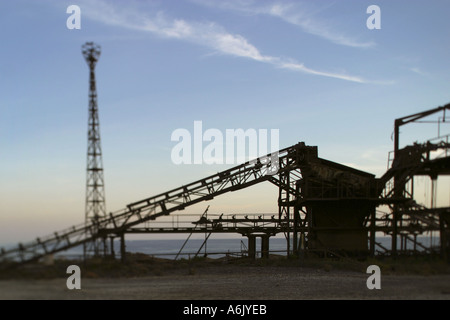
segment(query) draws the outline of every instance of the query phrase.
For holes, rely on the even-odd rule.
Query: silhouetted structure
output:
[[[86,188],[85,215],[85,219],[86,225],[92,224],[94,229],[89,232],[97,233],[98,222],[106,216],[105,200],[104,181],[101,143],[97,96],[95,74],[95,66],[99,59],[101,51],[99,46],[92,42],[88,42],[82,46],[82,53],[89,67],[90,72],[89,89],[89,109],[88,132],[87,165]],[[101,244],[97,239],[91,243],[94,254],[98,255]],[[85,243],[84,250],[85,257],[89,248]]]
[[[438,137],[421,144],[417,143],[400,149],[400,127],[410,123],[419,122],[424,118],[434,114],[442,112],[443,116],[433,123],[438,123],[438,128],[447,121],[446,113],[450,108],[450,104],[439,107],[396,119],[394,123],[394,156],[391,167],[381,179],[385,183],[390,182],[384,190],[382,197],[387,201],[391,211],[391,227],[389,232],[392,236],[391,255],[396,256],[399,251],[407,251],[407,241],[412,242],[415,249],[417,245],[417,235],[427,232],[438,232],[440,241],[439,251],[446,260],[449,256],[450,208],[436,208],[437,178],[442,175],[450,175],[449,135],[441,136],[438,129]],[[419,205],[414,201],[414,176],[428,176],[432,181],[431,204],[430,208]],[[442,152],[441,156],[433,157],[432,154],[438,151]],[[425,248],[432,253],[434,248]],[[400,238],[400,248],[398,248],[398,238]]]
[[[103,254],[114,255],[113,238],[120,237],[121,259],[126,257],[125,237],[126,233],[205,233],[207,239],[211,233],[227,232],[238,233],[248,238],[248,256],[256,257],[256,238],[261,237],[262,257],[269,257],[269,237],[283,232],[287,238],[287,254],[305,254],[361,256],[374,255],[378,252],[377,246],[389,254],[408,253],[407,243],[422,247],[426,253],[440,253],[444,259],[450,257],[450,207],[437,208],[433,200],[430,208],[417,204],[414,199],[414,176],[427,175],[433,180],[433,198],[436,189],[435,183],[439,175],[450,175],[450,151],[449,135],[440,136],[436,139],[399,148],[399,127],[440,111],[444,112],[443,123],[446,119],[445,112],[450,109],[450,104],[396,120],[394,157],[386,173],[381,177],[318,157],[318,148],[301,142],[256,161],[250,161],[172,190],[127,205],[125,209],[106,215],[104,184],[95,75],[95,66],[100,55],[100,47],[90,42],[83,45],[83,54],[90,69],[88,152],[86,195],[86,219],[85,223],[17,247],[8,250],[0,249],[0,267],[35,261],[45,256],[84,244],[85,254],[89,245],[97,255],[103,248]],[[182,228],[176,227],[156,228],[149,226],[149,222],[203,201],[208,201],[222,194],[240,190],[262,182],[270,182],[278,188],[278,214],[258,215],[251,218],[248,214],[241,217],[235,214],[226,216],[222,214],[216,219],[204,215],[193,227]],[[417,240],[417,236],[426,233],[439,233],[440,247],[425,247]],[[392,236],[392,249],[387,249],[375,240],[377,231]],[[379,206],[387,206],[390,212],[381,216],[376,212]],[[105,245],[108,237],[111,241],[110,249]],[[442,151],[438,157],[433,154],[437,151]],[[399,249],[397,243],[399,238],[401,243]]]

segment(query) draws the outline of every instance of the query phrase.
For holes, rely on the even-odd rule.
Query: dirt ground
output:
[[[450,275],[381,275],[381,290],[369,290],[365,284],[369,275],[362,272],[334,270],[329,271],[315,268],[295,267],[222,265],[202,268],[179,270],[173,273],[135,277],[99,278],[81,278],[81,290],[69,290],[66,286],[66,278],[62,277],[42,280],[30,279],[0,279],[0,299],[74,299],[81,300],[85,299],[184,300],[289,300],[322,299],[426,299],[450,300]]]

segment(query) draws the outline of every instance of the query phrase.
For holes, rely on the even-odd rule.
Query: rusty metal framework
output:
[[[449,249],[450,207],[437,208],[433,200],[430,208],[417,204],[414,198],[414,177],[421,176],[428,176],[432,181],[432,196],[435,200],[436,183],[439,176],[450,175],[450,151],[449,135],[440,135],[440,130],[437,138],[423,143],[416,143],[400,149],[400,127],[412,123],[417,122],[426,117],[442,112],[443,116],[434,122],[439,125],[449,121],[445,114],[450,109],[449,104],[397,119],[394,123],[394,155],[390,167],[380,180],[385,186],[380,197],[384,199],[389,208],[390,212],[380,219],[373,219],[371,226],[392,236],[391,250],[382,249],[394,256],[400,253],[407,253],[407,241],[412,242],[415,252],[418,245],[427,253],[440,253],[446,260],[449,256]],[[417,236],[429,232],[432,237],[433,232],[438,233],[440,245],[434,248],[431,245],[427,247],[417,241]],[[437,157],[432,155],[441,152]],[[397,242],[400,238],[400,248]]]
[[[426,232],[438,232],[440,237],[439,253],[445,258],[449,258],[450,222],[450,208],[427,208],[414,202],[413,177],[420,175],[427,175],[433,178],[443,175],[450,175],[450,146],[448,136],[435,143],[416,144],[395,150],[395,156],[390,167],[382,177],[378,178],[371,174],[318,157],[318,149],[302,142],[256,160],[248,162],[172,190],[129,204],[123,210],[103,216],[99,214],[89,222],[8,250],[1,249],[0,260],[2,266],[35,261],[45,256],[84,244],[103,243],[103,254],[114,254],[113,239],[119,237],[121,241],[121,258],[126,258],[125,234],[129,233],[232,232],[249,237],[248,252],[255,253],[255,237],[262,237],[262,253],[267,258],[269,250],[269,237],[284,232],[287,242],[287,253],[302,256],[306,253],[340,256],[360,256],[375,255],[381,249],[394,256],[398,254],[397,237],[401,240],[400,252],[405,254],[407,241],[429,253],[435,253],[434,248],[428,248],[417,240],[417,236]],[[264,217],[233,216],[210,219],[203,217],[195,223],[201,228],[157,228],[152,226],[156,219],[204,201],[209,201],[222,194],[240,190],[262,182],[270,182],[278,188],[278,214],[271,214],[270,218]],[[377,241],[376,232],[392,236],[392,249],[387,249]],[[391,211],[383,215],[377,214],[377,207],[387,206]],[[437,112],[450,109],[450,104],[434,110]],[[432,156],[437,150],[442,152],[439,157]],[[111,241],[110,249],[106,245],[108,236]],[[407,119],[418,119],[419,114]],[[426,111],[423,116],[433,114]],[[396,125],[407,123],[396,121]]]
[[[394,146],[393,157],[385,174],[380,179],[371,174],[334,162],[319,157],[317,146],[308,146],[303,142],[163,193],[129,204],[122,210],[112,213],[106,213],[102,155],[95,74],[95,68],[101,53],[100,47],[92,42],[88,42],[82,46],[82,53],[89,67],[90,77],[85,223],[9,249],[0,249],[0,267],[15,265],[38,260],[48,255],[83,245],[85,255],[89,250],[97,254],[114,254],[113,244],[116,237],[121,239],[121,259],[126,257],[125,233],[195,232],[194,227],[181,230],[154,228],[148,225],[157,219],[201,202],[211,200],[222,194],[239,190],[264,182],[269,182],[278,188],[278,212],[262,218],[239,217],[211,219],[197,222],[204,225],[197,230],[211,234],[215,232],[234,232],[249,237],[248,251],[255,253],[255,237],[261,237],[264,255],[268,256],[270,237],[281,232],[286,236],[287,253],[301,256],[305,253],[360,256],[374,255],[382,252],[395,256],[408,253],[407,243],[412,243],[415,250],[418,246],[426,253],[439,254],[445,259],[450,258],[450,207],[437,207],[434,201],[430,208],[417,203],[414,198],[414,176],[429,176],[432,181],[432,195],[434,200],[438,176],[450,175],[450,148],[449,135],[444,136],[438,135],[437,139],[411,145],[400,148],[400,127],[442,112],[443,116],[437,121],[438,125],[450,122],[446,115],[450,104],[397,119],[394,123]],[[418,236],[428,233],[439,235],[439,247],[427,246],[418,241]],[[377,241],[377,232],[391,236],[391,248],[387,248]],[[379,207],[387,207],[389,212],[379,213]],[[108,237],[112,244],[107,246]]]

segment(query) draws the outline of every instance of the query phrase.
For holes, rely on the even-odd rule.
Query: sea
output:
[[[239,256],[248,249],[248,245],[247,238],[226,238],[222,239],[208,239],[205,243],[205,239],[191,239],[187,241],[184,239],[172,239],[132,240],[126,240],[126,251],[132,253],[141,253],[158,258],[173,259],[190,259],[196,257],[202,257],[206,256],[210,258],[219,258],[227,256]],[[270,252],[275,254],[286,255],[286,238],[275,238],[270,240]],[[83,252],[83,247],[77,247],[55,256],[61,256],[67,258],[76,258],[82,256]],[[114,250],[116,255],[120,257],[120,241],[114,241]],[[261,254],[261,245],[257,238],[257,256]]]
[[[132,253],[141,253],[159,258],[172,259],[190,259],[196,257],[222,258],[226,256],[237,257],[241,256],[248,249],[248,242],[246,237],[240,238],[209,238],[205,243],[205,239],[176,239],[126,240],[126,251]],[[283,237],[271,237],[269,245],[271,254],[287,255],[287,240]],[[80,259],[83,255],[83,246],[77,246],[66,251],[55,254],[55,257],[70,259]],[[416,239],[425,247],[434,246],[439,246],[439,237],[420,236]],[[391,246],[391,237],[377,237],[376,241],[390,251]],[[114,250],[117,257],[120,257],[120,243],[117,239],[114,243]],[[257,238],[256,249],[257,257],[261,255],[261,240]],[[413,243],[408,241],[407,249],[413,249]],[[10,244],[3,247],[6,249],[16,246]],[[417,246],[416,249],[421,252],[423,247]],[[400,239],[397,244],[400,246]],[[293,247],[291,241],[291,249]]]

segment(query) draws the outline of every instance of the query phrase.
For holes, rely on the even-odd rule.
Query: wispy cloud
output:
[[[368,81],[360,77],[343,74],[328,72],[320,71],[312,69],[306,67],[302,64],[296,63],[282,62],[280,61],[278,65],[278,66],[282,68],[287,69],[294,71],[298,71],[315,75],[329,77],[334,78],[361,83],[366,83],[370,81]]]
[[[421,76],[429,76],[429,74],[423,71],[417,67],[413,67],[408,70],[413,71],[411,72],[415,73]]]
[[[189,22],[182,19],[176,19],[168,17],[162,11],[158,11],[151,16],[141,13],[136,9],[129,8],[115,7],[111,4],[103,1],[89,1],[83,7],[86,9],[82,12],[89,18],[110,25],[151,33],[164,38],[184,40],[209,47],[220,53],[230,55],[246,58],[262,62],[271,62],[274,58],[262,55],[256,47],[251,44],[242,36],[229,33],[222,27],[213,22],[202,23],[196,22]]]
[[[275,1],[268,4],[261,4],[263,1],[244,0],[238,1],[220,0],[222,1],[206,0],[189,0],[195,3],[206,6],[219,8],[225,10],[231,10],[247,14],[258,15],[267,15],[276,17],[288,23],[296,26],[305,32],[327,40],[339,45],[358,48],[366,48],[375,46],[375,42],[371,41],[360,41],[354,37],[345,34],[336,30],[336,27],[331,25],[329,21],[317,17],[315,13],[310,9],[305,9],[301,2],[297,1],[293,2],[287,2]]]
[[[303,63],[299,63],[292,59],[266,55],[263,54],[243,36],[227,32],[223,27],[213,22],[195,22],[168,17],[164,12],[156,10],[152,15],[146,14],[131,6],[123,7],[113,3],[99,0],[100,1],[90,1],[83,4],[83,15],[93,20],[120,27],[154,34],[163,38],[187,41],[211,48],[218,53],[238,57],[250,59],[254,61],[270,64],[276,67],[302,73],[344,80],[354,82],[363,83],[370,82],[360,77],[340,73],[336,73],[317,70],[307,67]]]

